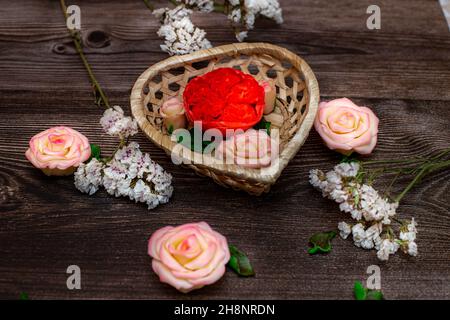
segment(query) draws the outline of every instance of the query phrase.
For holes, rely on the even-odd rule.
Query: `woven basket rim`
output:
[[[287,49],[267,43],[235,43],[202,50],[186,55],[170,57],[151,66],[144,71],[135,82],[131,92],[130,101],[132,114],[142,131],[156,144],[167,152],[171,151],[175,144],[170,137],[151,125],[146,116],[142,95],[143,89],[149,79],[161,72],[169,70],[176,65],[197,62],[226,55],[235,55],[239,54],[250,55],[255,53],[266,54],[289,61],[295,68],[301,71],[308,93],[308,111],[299,129],[291,138],[275,163],[269,167],[260,169],[251,169],[234,165],[213,163],[197,163],[194,158],[195,153],[188,149],[182,147],[193,155],[189,160],[191,164],[200,167],[205,167],[216,172],[237,178],[257,182],[271,184],[275,182],[283,170],[298,151],[306,139],[312,127],[317,112],[320,94],[317,80],[310,66],[300,57]]]

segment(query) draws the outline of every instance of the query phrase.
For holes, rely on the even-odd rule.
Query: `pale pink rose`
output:
[[[360,107],[356,105],[350,100],[346,98],[342,98],[326,102],[319,103],[319,110],[314,123],[315,128],[330,149],[335,150],[345,155],[349,155],[354,151],[361,154],[370,154],[373,150],[377,142],[378,125],[379,120],[372,110],[366,107]]]
[[[234,163],[240,166],[251,168],[258,168],[270,166],[275,157],[278,156],[279,147],[277,142],[269,136],[265,130],[248,129],[246,132],[234,135],[225,140],[221,141],[216,150],[216,157],[220,159],[225,159],[226,163]]]
[[[76,130],[63,126],[59,126],[44,131],[32,137],[29,143],[29,148],[25,154],[27,158],[35,167],[41,169],[46,175],[69,175],[73,173],[78,166],[89,158],[91,154],[91,150],[89,142],[87,138]]]
[[[167,226],[156,231],[151,237],[148,244],[148,253],[153,258],[152,267],[155,273],[160,276],[160,281],[171,285],[180,291],[186,293],[190,291],[213,283],[220,279],[225,273],[225,266],[228,262],[230,258],[230,254],[226,238],[212,229],[207,223],[203,222],[186,224],[175,227]]]
[[[177,97],[173,97],[163,103],[159,111],[164,120],[165,127],[169,130],[175,130],[181,128],[186,128],[186,118],[184,112],[185,112],[184,107],[182,103]]]
[[[260,82],[259,84],[264,88],[265,96],[265,101],[264,114],[269,114],[273,112],[275,106],[276,94],[276,89],[275,85],[274,80],[270,79],[271,80],[265,80]]]

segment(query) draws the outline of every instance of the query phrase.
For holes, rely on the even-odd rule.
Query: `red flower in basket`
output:
[[[265,94],[264,89],[252,76],[231,68],[220,68],[195,78],[189,82],[183,94],[184,106],[189,122],[202,121],[203,130],[217,128],[224,134],[227,129],[241,129],[246,130],[252,127],[260,121],[263,114],[265,103]]]

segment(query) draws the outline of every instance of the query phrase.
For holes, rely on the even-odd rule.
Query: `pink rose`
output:
[[[276,89],[275,85],[274,80],[270,79],[270,80],[261,81],[260,84],[264,89],[265,95],[265,101],[264,114],[270,114],[273,110],[275,106],[276,94]]]
[[[268,135],[265,130],[248,129],[246,132],[232,136],[226,140],[220,142],[216,151],[216,156],[220,159],[225,159],[227,163],[234,163],[244,167],[255,168],[267,167],[278,154],[278,143]]]
[[[354,151],[361,154],[370,154],[373,150],[377,142],[378,125],[379,120],[372,110],[366,107],[360,107],[356,105],[350,100],[346,98],[342,98],[326,102],[320,102],[319,109],[314,124],[316,130],[330,149],[335,150],[345,155],[349,155]]]
[[[79,165],[90,157],[91,153],[90,145],[88,139],[83,135],[77,131],[68,127],[63,126],[59,126],[44,131],[32,137],[29,143],[29,148],[25,154],[27,158],[35,167],[41,169],[46,175],[71,175]]]
[[[176,227],[168,226],[158,230],[151,236],[148,245],[148,253],[153,258],[152,265],[154,272],[159,275],[160,281],[171,285],[180,291],[186,293],[192,290],[197,289],[215,282],[221,278],[225,272],[225,266],[230,258],[229,248],[225,237],[218,233],[212,230],[208,224],[204,222],[180,225]]]
[[[167,129],[172,131],[177,129],[186,127],[186,118],[184,112],[184,107],[182,103],[177,97],[174,97],[164,102],[159,111],[164,120],[164,123]]]

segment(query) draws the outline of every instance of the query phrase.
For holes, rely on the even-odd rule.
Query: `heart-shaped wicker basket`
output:
[[[227,45],[199,51],[188,55],[171,57],[148,68],[137,80],[131,92],[131,111],[143,132],[169,155],[177,154],[178,159],[201,175],[209,176],[220,185],[243,190],[256,196],[269,191],[271,185],[275,183],[282,171],[304,143],[312,126],[318,108],[319,94],[318,84],[314,74],[306,62],[298,56],[286,49],[266,43],[240,43]],[[159,111],[160,105],[170,97],[177,96],[181,98],[185,87],[192,78],[222,67],[235,68],[252,75],[258,80],[273,78],[277,89],[276,106],[274,112],[266,116],[266,120],[271,122],[273,128],[279,129],[279,157],[270,167],[259,169],[252,169],[230,164],[222,164],[207,156],[188,150],[180,151],[164,126]]]

